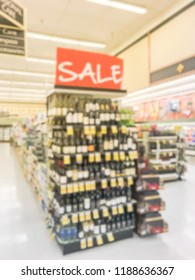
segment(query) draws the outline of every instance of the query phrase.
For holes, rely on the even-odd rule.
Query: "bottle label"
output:
[[[101,226],[101,233],[106,233],[106,226],[107,225],[103,224]]]
[[[66,208],[66,212],[69,213],[73,210],[72,209],[71,205],[67,205]]]
[[[94,234],[97,235],[100,233],[99,226],[97,224],[94,228]]]
[[[86,209],[90,209],[90,198],[85,198],[84,201],[84,208]]]

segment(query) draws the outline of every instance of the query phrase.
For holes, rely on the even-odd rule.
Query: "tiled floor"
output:
[[[153,237],[147,238],[140,238],[135,235],[132,239],[125,240],[101,247],[65,256],[62,255],[55,241],[50,240],[41,211],[33,194],[22,173],[14,151],[8,144],[0,144],[0,259],[195,259],[195,158],[190,161],[188,165],[188,172],[186,176],[186,181],[172,183],[167,185],[165,190],[161,192],[163,198],[166,202],[167,208],[163,214],[166,220],[169,224],[170,231],[168,233]]]

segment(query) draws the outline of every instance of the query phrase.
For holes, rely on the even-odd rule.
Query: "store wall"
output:
[[[120,54],[119,57],[123,59],[124,61],[124,74],[123,89],[125,89],[129,91],[133,91],[141,87],[147,87],[149,84],[149,71],[148,50],[148,38],[145,38],[138,43],[133,46],[126,51]]]
[[[45,110],[46,109],[45,104],[41,103],[26,103],[8,102],[0,102],[0,112],[7,112],[12,115],[17,115],[22,118],[35,115],[36,114]]]
[[[176,69],[180,62],[182,62],[187,59],[195,56],[195,38],[194,34],[195,18],[195,5],[194,5],[179,14],[163,25],[148,34],[145,35],[145,38],[139,41],[120,53],[118,57],[124,59],[124,87],[130,92],[149,86],[152,83],[151,74],[159,70],[164,70],[170,72],[170,76],[167,78],[173,78],[173,74],[167,69],[173,64],[175,71],[174,75],[182,75],[182,73],[177,73]],[[165,72],[165,76],[167,76]]]
[[[195,5],[172,20],[168,23],[164,25],[153,33],[151,35],[151,71],[153,72],[160,69],[171,65],[184,60],[195,55],[195,38],[194,34],[195,18]]]

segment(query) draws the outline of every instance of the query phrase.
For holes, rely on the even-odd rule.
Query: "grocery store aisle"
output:
[[[163,214],[170,227],[170,232],[162,235],[146,238],[140,238],[135,235],[133,238],[97,248],[65,256],[62,255],[55,241],[50,240],[47,230],[46,230],[42,213],[34,196],[23,175],[15,154],[14,149],[7,144],[0,144],[0,259],[195,259],[195,206],[194,202],[195,192],[195,158],[190,160],[188,167],[189,170],[186,177],[186,181],[172,183],[167,185],[165,189],[161,193],[167,205],[167,209]]]

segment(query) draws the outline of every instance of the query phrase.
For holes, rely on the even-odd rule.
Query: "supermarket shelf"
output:
[[[149,139],[147,139],[151,142],[152,141],[160,141],[173,140],[177,140],[177,136],[157,136],[153,137],[149,137]]]
[[[167,149],[153,150],[152,148],[151,153],[158,153],[156,152],[163,153],[175,153],[179,150],[177,149]]]
[[[131,228],[119,231],[114,232],[113,235],[114,239],[113,241],[109,241],[107,235],[108,234],[102,234],[102,240],[103,240],[102,244],[98,245],[96,237],[93,237],[93,245],[89,247],[83,248],[82,250],[81,245],[82,240],[78,240],[70,243],[64,244],[60,243],[60,240],[56,237],[57,242],[63,254],[64,255],[75,252],[80,251],[86,250],[92,248],[101,246],[107,244],[111,243],[125,239],[133,237],[133,231],[134,227],[131,227]]]
[[[187,149],[185,153],[186,156],[195,156],[195,150],[193,150]]]
[[[158,160],[154,159],[153,161],[151,158],[150,163],[153,165],[173,165],[177,163],[177,161],[174,157],[174,159],[168,160]]]
[[[163,181],[168,181],[177,180],[179,177],[177,173],[171,173],[173,174],[169,173],[167,174],[159,174],[160,179]]]
[[[131,179],[135,179],[138,177],[135,175],[122,176],[114,177],[110,177],[98,179],[88,180],[90,179],[83,180],[77,181],[79,180],[75,181],[66,183],[59,183],[54,180],[51,176],[50,174],[49,177],[53,183],[57,185],[59,188],[60,186],[60,188],[69,184],[81,183],[85,183],[87,181],[96,182],[94,183],[99,183],[106,180],[108,182],[112,180],[112,179],[116,179],[115,180],[120,178],[124,179],[133,178]],[[91,191],[90,189],[89,191]]]

